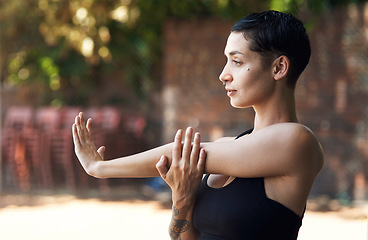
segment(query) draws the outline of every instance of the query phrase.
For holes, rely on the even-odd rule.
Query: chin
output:
[[[234,101],[230,101],[230,103],[232,107],[241,109],[251,107],[249,105],[238,103]]]

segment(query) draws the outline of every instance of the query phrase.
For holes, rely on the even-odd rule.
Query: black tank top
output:
[[[211,239],[212,240],[296,240],[299,229],[302,223],[302,218],[283,205],[267,197],[265,192],[264,183],[264,178],[236,178],[229,184],[221,188],[212,188],[208,186],[207,182],[209,175],[206,175],[202,182],[198,191],[193,216],[193,222],[194,226],[200,233],[199,240]],[[240,137],[251,132],[250,130],[238,136]]]

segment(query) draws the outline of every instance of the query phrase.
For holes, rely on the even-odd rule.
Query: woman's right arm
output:
[[[183,131],[179,130],[176,135],[172,151],[172,162],[169,168],[167,166],[167,160],[166,156],[162,156],[156,167],[161,176],[167,183],[170,187],[172,191],[172,217],[169,228],[169,233],[172,240],[193,240],[198,238],[198,233],[193,224],[193,211],[196,198],[196,194],[201,182],[204,171],[205,161],[206,155],[205,150],[200,148],[200,133],[194,134],[193,146],[192,143],[193,130],[189,127],[185,133],[184,144],[182,147]]]

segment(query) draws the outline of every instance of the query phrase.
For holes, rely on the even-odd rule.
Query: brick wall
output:
[[[342,198],[359,198],[364,197],[366,190],[358,180],[362,173],[367,177],[368,144],[367,140],[368,134],[367,102],[368,98],[368,53],[367,49],[368,39],[367,31],[368,27],[368,4],[363,5],[353,5],[343,8],[334,9],[325,13],[317,23],[310,34],[313,53],[310,65],[301,80],[297,96],[300,113],[304,121],[316,131],[325,151],[325,166],[315,186],[316,192],[335,194]],[[359,189],[363,189],[364,194],[359,193]]]
[[[367,105],[368,93],[368,4],[358,6],[352,4],[348,7],[330,10],[321,16],[309,34],[312,47],[312,57],[309,65],[301,77],[296,92],[296,97],[299,119],[316,133],[325,151],[325,165],[315,184],[312,195],[324,194],[343,199],[364,198],[366,193],[365,180],[368,175],[368,109]],[[234,136],[252,126],[253,112],[249,109],[242,110],[232,108],[218,77],[225,63],[223,52],[228,34],[233,23],[214,19],[202,19],[188,22],[174,21],[168,22],[165,27],[164,63],[162,91],[163,127],[163,141],[171,141],[178,128],[184,128],[189,125],[201,132],[204,140],[212,140],[223,135]]]

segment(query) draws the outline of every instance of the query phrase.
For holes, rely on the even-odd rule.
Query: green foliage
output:
[[[163,25],[169,18],[188,19],[207,17],[218,17],[231,20],[237,19],[250,12],[271,9],[296,13],[302,8],[312,9],[314,13],[319,13],[328,7],[351,2],[361,2],[357,0],[352,1],[344,0],[257,0],[185,0],[68,0],[0,0],[1,54],[0,69],[2,85],[28,89],[29,94],[36,94],[41,98],[34,104],[81,105],[89,105],[92,100],[96,103],[96,98],[102,89],[113,88],[121,81],[127,82],[142,101],[146,100],[159,78],[161,66],[162,32]],[[124,96],[117,94],[107,101],[119,103],[124,101]],[[97,104],[103,104],[97,100]]]

